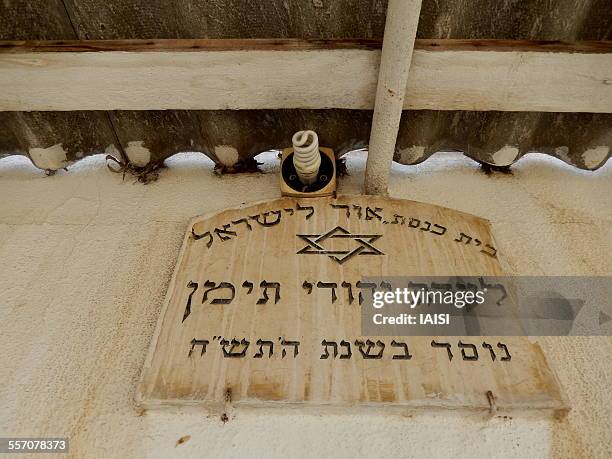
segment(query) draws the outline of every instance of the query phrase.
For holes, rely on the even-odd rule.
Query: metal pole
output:
[[[387,195],[388,179],[395,148],[404,100],[405,92],[421,7],[421,0],[389,0],[388,4],[380,67],[369,146],[365,177],[365,194]]]

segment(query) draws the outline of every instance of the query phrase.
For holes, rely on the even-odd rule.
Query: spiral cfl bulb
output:
[[[309,185],[316,182],[318,175],[321,162],[321,156],[319,150],[319,145],[317,133],[309,129],[305,131],[299,131],[294,134],[292,138],[293,149],[294,151],[293,162],[295,169],[300,181],[305,185]]]

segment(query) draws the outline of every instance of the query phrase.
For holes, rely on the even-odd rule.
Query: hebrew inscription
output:
[[[363,336],[360,313],[375,290],[392,291],[392,278],[424,276],[474,276],[469,283],[461,280],[428,287],[447,291],[487,287],[501,306],[509,295],[502,286],[486,278],[501,275],[498,251],[486,220],[429,204],[367,196],[341,196],[337,198],[296,199],[282,198],[197,218],[189,226],[145,365],[137,399],[145,406],[199,403],[212,406],[227,403],[226,394],[231,391],[233,402],[264,406],[269,403],[312,404],[319,406],[356,406],[441,407],[489,410],[492,392],[497,410],[518,408],[556,410],[564,407],[558,387],[538,347],[521,337]],[[407,288],[420,289],[418,282],[407,281]]]
[[[331,259],[341,264],[356,255],[385,255],[372,244],[383,234],[372,234],[366,235],[352,234],[339,225],[323,234],[302,234],[296,235],[306,242],[306,246],[297,253],[326,255]],[[194,240],[203,240],[208,249],[212,246],[216,235],[218,241],[222,242],[230,240],[241,233],[252,231],[253,227],[248,221],[255,221],[262,227],[273,227],[281,223],[283,215],[291,217],[298,211],[303,212],[306,220],[310,219],[315,213],[315,208],[311,206],[303,206],[298,203],[293,207],[278,209],[268,210],[261,213],[223,223],[202,233],[192,226],[191,231]],[[385,218],[385,207],[372,207],[353,204],[340,204],[331,202],[329,206],[345,215],[347,220],[353,219],[403,226],[428,233],[434,236],[445,236],[448,228],[437,222],[414,216],[408,216],[392,213],[392,217]],[[489,243],[484,243],[478,238],[459,231],[458,235],[454,236],[454,241],[462,244],[469,245],[484,255],[495,258],[497,254],[497,249]],[[337,238],[354,239],[358,244],[350,250],[333,250],[325,248],[325,241]]]

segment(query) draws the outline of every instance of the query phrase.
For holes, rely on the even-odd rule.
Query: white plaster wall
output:
[[[268,155],[264,174],[214,177],[211,163],[201,155],[187,153],[170,159],[158,182],[143,186],[108,171],[101,156],[88,157],[69,170],[48,178],[23,158],[13,157],[0,160],[0,436],[69,436],[74,457],[410,457],[610,457],[612,453],[612,338],[553,338],[539,339],[574,408],[565,420],[516,417],[488,419],[454,413],[426,413],[403,417],[395,415],[283,414],[266,411],[231,411],[229,423],[223,424],[218,417],[200,410],[152,412],[139,412],[133,401],[136,384],[189,218],[246,202],[279,196],[273,155]],[[594,173],[581,172],[548,157],[528,156],[513,167],[514,175],[486,176],[468,159],[459,155],[439,155],[416,167],[393,166],[390,192],[395,197],[426,201],[490,218],[500,251],[505,256],[508,272],[515,274],[578,275],[612,275],[612,164]],[[341,193],[359,193],[363,182],[364,155],[349,159],[350,176],[340,182]],[[188,435],[191,439],[177,446],[178,438]]]

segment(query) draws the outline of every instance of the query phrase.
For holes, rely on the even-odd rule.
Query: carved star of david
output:
[[[353,257],[359,255],[383,255],[385,254],[372,245],[376,241],[383,235],[373,235],[353,234],[341,227],[337,226],[323,235],[306,235],[298,234],[297,236],[306,242],[306,246],[297,252],[297,254],[313,254],[326,255],[340,264],[342,264]],[[329,239],[352,239],[357,243],[355,248],[351,250],[330,250],[325,248],[324,243]]]

